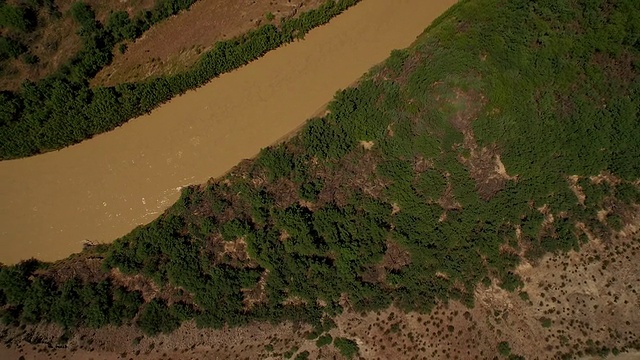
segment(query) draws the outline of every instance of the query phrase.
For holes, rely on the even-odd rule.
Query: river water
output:
[[[222,175],[241,160],[255,155],[260,150],[297,128],[327,103],[338,89],[347,87],[373,66],[387,58],[392,49],[408,47],[433,20],[454,4],[457,0],[365,0],[325,25],[310,32],[305,39],[282,47],[235,71],[221,76],[202,87],[175,98],[147,115],[132,120],[117,129],[64,149],[28,158],[0,162],[0,262],[10,264],[32,257],[47,261],[58,260],[81,250],[84,241],[109,242],[127,233],[137,226],[151,222],[178,198],[182,186],[206,182],[210,178]]]

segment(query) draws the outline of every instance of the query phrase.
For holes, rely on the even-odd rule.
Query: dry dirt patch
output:
[[[62,283],[72,279],[78,279],[83,282],[99,282],[106,279],[109,275],[102,270],[102,265],[103,261],[102,257],[91,253],[90,251],[85,251],[58,262],[49,269],[37,271],[36,273],[43,274],[51,278],[58,283]]]
[[[371,150],[375,144],[373,141],[366,141],[362,140],[361,142],[360,140],[360,145],[366,150]]]
[[[580,177],[576,175],[572,175],[567,178],[568,179],[570,188],[574,194],[575,194],[578,199],[578,203],[583,206],[586,199],[586,196],[582,188],[579,184]]]
[[[266,14],[274,14],[276,23],[282,18],[294,16],[299,12],[307,11],[322,4],[324,0],[200,0],[187,11],[179,14],[156,25],[133,43],[129,44],[125,54],[116,53],[112,64],[101,71],[92,82],[93,85],[115,85],[119,83],[136,81],[165,74],[172,74],[185,69],[196,62],[202,52],[209,50],[219,41],[241,35],[267,21]]]
[[[392,240],[388,240],[386,244],[386,251],[383,257],[382,265],[385,269],[398,270],[411,263],[411,257],[410,253],[399,244]]]
[[[376,169],[377,165],[380,160],[379,155],[373,151],[358,148],[345,156],[340,162],[339,166],[319,168],[314,176],[324,180],[324,186],[318,197],[318,204],[324,204],[334,202],[340,206],[344,206],[354,190],[358,190],[366,194],[375,198],[379,198],[386,185],[383,180],[376,176]]]
[[[492,358],[497,355],[497,343],[504,341],[508,342],[514,354],[524,355],[527,359],[553,359],[565,354],[578,356],[590,347],[597,350],[603,347],[622,349],[635,342],[640,334],[640,315],[636,310],[640,304],[640,297],[633,284],[640,283],[640,270],[636,264],[640,259],[640,244],[638,240],[638,226],[631,224],[607,241],[593,240],[579,252],[544,257],[537,265],[526,264],[517,268],[525,283],[522,294],[508,292],[494,285],[487,287],[480,286],[475,292],[476,306],[470,310],[456,302],[440,305],[429,315],[402,312],[393,308],[364,316],[348,312],[339,317],[337,322],[340,330],[358,341],[362,356],[369,359],[378,359],[419,356],[434,358]]]

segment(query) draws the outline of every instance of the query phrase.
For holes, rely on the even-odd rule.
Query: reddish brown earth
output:
[[[125,54],[116,53],[112,64],[101,71],[92,82],[97,85],[115,85],[122,82],[130,82],[164,74],[171,74],[184,69],[196,62],[201,53],[211,49],[217,41],[231,38],[242,34],[268,21],[267,14],[271,13],[274,17],[273,23],[278,23],[280,19],[294,16],[299,13],[318,7],[325,0],[200,0],[187,11],[171,18],[155,26],[134,42],[129,44]]]

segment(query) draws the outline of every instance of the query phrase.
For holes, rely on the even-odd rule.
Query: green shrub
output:
[[[309,201],[316,201],[317,197],[320,193],[324,185],[321,180],[316,179],[312,181],[303,183],[300,188],[299,192],[299,196],[303,199]]]
[[[511,271],[508,271],[502,278],[502,280],[500,284],[501,287],[511,292],[513,292],[524,285],[524,284],[519,276]]]
[[[76,22],[80,25],[80,35],[84,37],[90,36],[98,31],[99,25],[95,18],[95,14],[91,7],[83,2],[79,1],[72,4],[70,11],[71,15]]]
[[[25,64],[29,65],[33,65],[37,64],[40,60],[37,56],[30,53],[27,53],[23,55],[22,59]]]
[[[280,144],[280,146],[271,147],[263,149],[258,156],[255,163],[256,165],[265,169],[269,179],[271,181],[281,177],[286,177],[290,174],[294,167],[294,162],[293,155],[287,152],[284,146]]]
[[[117,42],[125,39],[129,40],[133,40],[137,38],[141,32],[141,29],[129,18],[129,14],[125,11],[117,11],[109,15],[105,28],[112,36],[114,41]],[[124,44],[121,44],[119,48],[122,49]],[[121,54],[125,51],[120,50]],[[126,45],[124,47],[126,51]]]
[[[511,350],[510,345],[508,342],[504,341],[498,344],[498,351],[502,356],[506,357],[510,355],[511,354]]]
[[[224,239],[228,241],[235,240],[249,233],[250,229],[249,225],[245,222],[237,219],[234,219],[230,221],[223,224],[220,229],[222,235]]]
[[[529,302],[530,300],[529,294],[525,291],[520,291],[518,294],[520,298],[524,301]]]
[[[548,328],[552,326],[552,320],[549,318],[545,317],[541,317],[539,320],[543,328]]]
[[[0,3],[0,27],[7,27],[22,32],[27,32],[33,30],[36,24],[36,15],[26,7],[7,5],[9,4]]]
[[[17,41],[3,36],[4,37],[0,37],[0,61],[18,57],[20,55],[26,51],[26,47]]]
[[[294,347],[290,349],[283,354],[283,357],[286,359],[290,359],[293,355],[294,354],[298,351],[298,347],[296,346],[294,346]]]
[[[274,20],[275,18],[275,16],[272,12],[268,12],[265,16],[266,20],[270,22]]]
[[[331,344],[333,341],[333,339],[331,335],[330,334],[326,334],[321,336],[316,340],[316,346],[319,347],[320,347]]]
[[[334,345],[340,352],[345,358],[351,359],[358,354],[359,350],[357,344],[353,341],[349,339],[339,337],[334,339]]]
[[[164,302],[155,298],[144,306],[140,314],[137,324],[145,334],[152,336],[162,333],[168,333],[179,327],[181,320],[172,314],[170,310]]]

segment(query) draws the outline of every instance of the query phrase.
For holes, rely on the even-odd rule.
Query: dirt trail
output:
[[[221,175],[242,159],[250,157],[297,127],[332,97],[336,90],[346,87],[371,67],[385,59],[392,49],[407,47],[438,16],[457,1],[453,0],[365,0],[326,25],[309,33],[304,40],[285,46],[234,72],[224,75],[202,87],[176,98],[147,115],[132,120],[115,130],[68,148],[29,158],[0,162],[0,262],[9,263],[32,257],[44,260],[58,260],[81,250],[83,241],[107,242],[125,234],[138,225],[150,222],[177,199],[180,187],[201,182]]]

